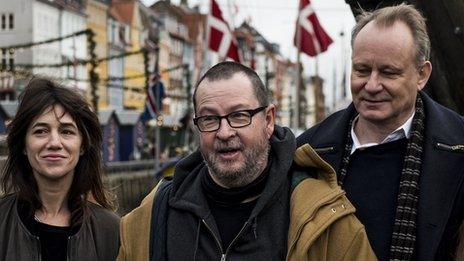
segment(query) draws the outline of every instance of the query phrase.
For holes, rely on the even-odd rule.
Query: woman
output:
[[[0,260],[115,260],[119,246],[118,232],[119,218],[111,211],[112,205],[103,187],[102,180],[101,152],[102,132],[96,115],[85,100],[78,94],[47,79],[34,78],[19,97],[19,105],[16,115],[9,125],[7,144],[9,152],[1,180],[1,187],[4,194],[0,200]]]

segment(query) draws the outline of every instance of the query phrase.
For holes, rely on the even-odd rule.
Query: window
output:
[[[9,29],[13,29],[14,27],[14,17],[13,13],[10,13],[9,16]]]
[[[1,65],[1,69],[0,69],[1,71],[5,71],[6,69],[7,64],[6,57],[7,52],[6,49],[2,49]]]
[[[7,70],[12,71],[14,68],[14,50],[12,49],[8,50],[6,49],[2,49],[1,54],[1,60],[0,71],[4,71]]]
[[[130,37],[130,26],[126,25],[124,25],[125,29],[125,36],[124,34],[125,43],[127,44],[131,42]]]
[[[1,30],[10,30],[14,29],[14,14],[12,13],[2,13],[1,15],[0,22],[0,26]]]
[[[125,38],[126,32],[125,28],[126,29],[124,25],[120,25],[118,34],[119,33],[118,37],[119,37],[117,42],[120,43],[124,44],[126,43]]]

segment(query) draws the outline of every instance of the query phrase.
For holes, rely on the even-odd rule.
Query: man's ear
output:
[[[270,104],[266,109],[266,132],[268,140],[272,135],[274,130],[275,121],[276,109],[276,108],[274,104]]]
[[[419,70],[419,71],[418,90],[422,90],[425,86],[429,79],[432,72],[432,63],[431,65],[430,61],[426,61],[423,65]]]

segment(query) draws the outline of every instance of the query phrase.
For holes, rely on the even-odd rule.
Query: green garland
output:
[[[29,48],[34,46],[46,44],[58,41],[61,41],[65,39],[81,35],[86,34],[88,35],[90,30],[92,29],[87,29],[85,30],[79,31],[62,37],[54,38],[49,39],[37,42],[33,42],[22,44],[18,44],[7,46],[0,47],[1,50],[8,49],[14,49]]]
[[[149,67],[149,60],[148,51],[145,47],[145,49],[143,49],[143,55],[144,67],[145,85],[145,92],[148,93],[150,78],[149,79],[150,74]]]
[[[149,71],[149,51],[145,48],[135,51],[123,53],[102,58],[97,58],[95,51],[96,47],[95,34],[92,29],[86,29],[61,37],[54,38],[41,41],[0,47],[0,50],[8,50],[13,53],[16,49],[29,48],[36,46],[50,43],[85,34],[87,38],[87,43],[89,54],[89,59],[78,59],[57,64],[15,64],[10,72],[14,75],[19,75],[25,77],[31,77],[33,74],[30,70],[34,68],[57,68],[67,66],[71,66],[82,65],[80,66],[90,65],[88,70],[89,80],[83,79],[62,78],[61,80],[67,80],[84,81],[90,83],[90,87],[91,103],[96,113],[98,113],[98,103],[99,97],[97,93],[99,81],[107,82],[107,86],[115,86],[120,87],[124,90],[140,93],[146,92],[148,89],[152,72]],[[100,80],[96,70],[98,66],[101,62],[137,54],[142,54],[144,62],[144,74],[121,77],[110,77]],[[109,83],[108,82],[120,80],[136,79],[137,78],[145,78],[145,90],[142,90],[141,87],[129,86],[122,86]],[[168,72],[180,69],[185,69],[184,64],[178,64],[180,65],[163,70],[163,72]]]
[[[96,113],[98,114],[98,103],[99,97],[97,93],[98,88],[99,76],[96,72],[96,68],[98,67],[99,62],[96,55],[95,51],[96,47],[96,41],[94,40],[95,34],[92,30],[88,30],[87,36],[87,40],[88,48],[90,56],[90,66],[89,71],[90,87],[91,99],[92,105]]]
[[[33,68],[54,68],[68,66],[81,65],[85,65],[93,63],[92,54],[90,59],[78,59],[75,61],[68,61],[63,63],[53,64],[15,64],[15,68],[19,67],[20,68],[30,69]],[[101,62],[124,57],[138,54],[143,53],[143,49],[135,51],[123,53],[102,58],[94,58],[96,63],[100,63]],[[89,41],[88,44],[90,44]]]

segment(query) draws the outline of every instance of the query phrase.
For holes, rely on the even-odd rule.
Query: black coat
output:
[[[67,261],[111,261],[116,259],[119,247],[119,225],[120,217],[98,205],[88,202],[88,216],[84,220],[77,233],[68,238]],[[0,198],[0,260],[5,261],[38,261],[42,260],[40,250],[40,242],[38,237],[33,235],[20,218],[18,211],[18,200],[16,195],[11,194]]]
[[[420,187],[415,254],[417,260],[451,260],[455,252],[458,237],[457,232],[464,219],[464,118],[452,111],[431,100],[425,93],[419,92],[423,100],[425,109],[425,127],[423,156],[420,180]],[[343,150],[351,116],[356,112],[352,103],[347,109],[334,113],[322,122],[306,131],[297,138],[298,147],[306,143],[314,147],[321,157],[330,164],[338,173],[340,169]]]
[[[228,250],[222,249],[218,229],[207,203],[206,198],[202,191],[200,172],[206,166],[200,153],[196,152],[181,161],[176,167],[170,197],[167,224],[167,260],[223,260],[222,258],[232,261],[237,260],[285,260],[287,248],[287,234],[289,222],[289,208],[290,178],[288,174],[296,147],[295,138],[290,130],[276,126],[274,133],[270,140],[271,148],[270,154],[272,158],[266,185],[242,230],[232,242]]]

